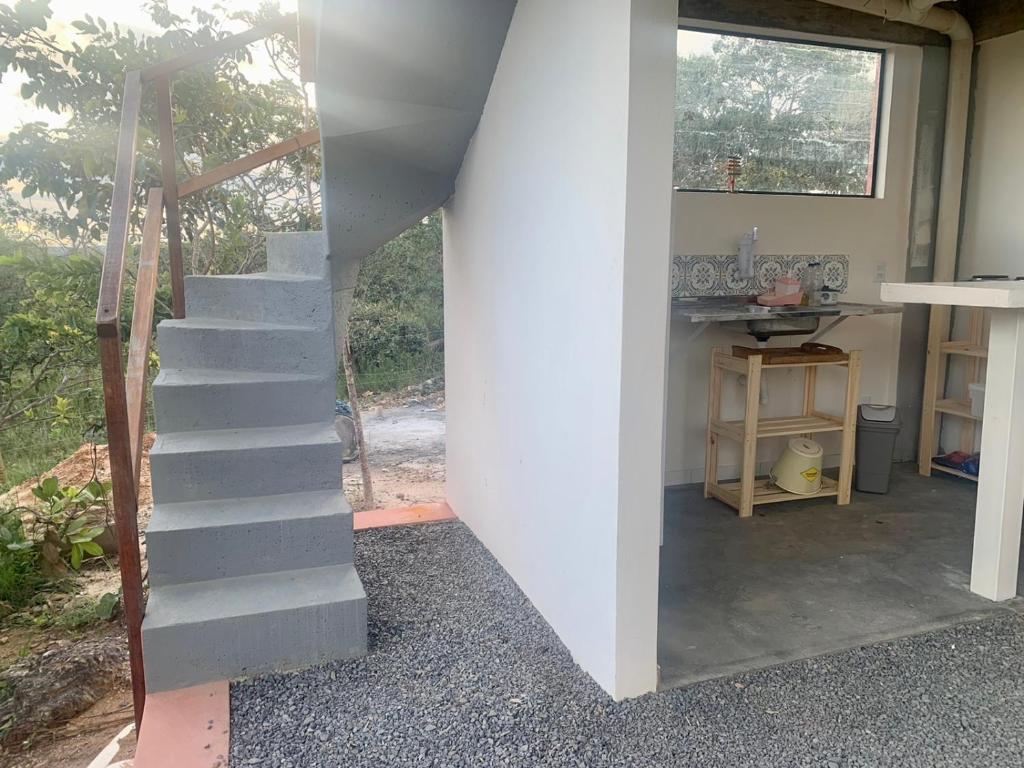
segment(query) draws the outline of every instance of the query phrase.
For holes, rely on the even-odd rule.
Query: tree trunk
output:
[[[6,484],[6,470],[3,458],[2,450],[0,450],[0,485]]]
[[[371,509],[375,507],[367,447],[365,442],[356,386],[352,356],[347,327],[342,336],[342,361],[353,418],[356,440],[358,448],[362,478],[362,488],[364,508]]]

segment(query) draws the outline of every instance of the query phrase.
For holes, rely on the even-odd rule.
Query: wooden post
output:
[[[134,474],[120,332],[120,309],[132,185],[134,177],[137,128],[141,97],[141,84],[138,70],[126,74],[110,215],[110,222],[104,259],[96,317],[102,375],[119,558],[128,642],[135,722],[137,731],[141,726],[146,693],[141,638],[143,599],[137,520],[137,493]]]
[[[119,326],[113,325],[107,335],[101,333],[99,340],[113,497],[124,608],[127,627],[129,656],[136,731],[140,730],[145,703],[146,691],[143,662],[141,629],[144,609],[137,518],[137,499],[132,455]]]
[[[853,475],[860,374],[862,363],[860,350],[852,350],[849,354],[849,360],[847,366],[848,373],[843,424],[840,471],[839,475],[837,504],[842,505],[849,504],[851,500]]]
[[[712,429],[713,424],[721,418],[722,367],[718,363],[718,356],[724,352],[721,348],[716,347],[712,349],[708,401],[708,414],[704,497],[711,498],[711,487],[718,484],[718,471],[719,437]]]
[[[356,439],[359,450],[364,505],[366,509],[373,509],[375,506],[372,483],[372,478],[368,461],[368,452],[365,442],[354,372],[354,368],[347,325],[342,336],[342,360],[353,418]]]
[[[746,407],[744,419],[744,426],[739,517],[746,518],[753,516],[753,500],[756,475],[756,459],[758,440],[758,427],[763,356],[759,354],[747,357],[747,376]]]
[[[969,318],[968,343],[975,347],[981,347],[984,343],[984,312],[983,308],[971,307],[969,311]],[[981,358],[975,355],[969,355],[966,359],[966,379],[964,384],[963,401],[970,402],[970,394],[969,385],[977,382],[982,369]],[[962,419],[961,425],[960,450],[968,454],[973,454],[976,442],[977,423],[969,419]]]
[[[936,413],[935,406],[945,385],[946,361],[941,349],[941,342],[948,338],[949,328],[950,306],[934,305],[930,309],[925,378],[924,382],[919,447],[919,474],[930,477],[932,459],[937,450],[939,437],[936,433]]]
[[[817,366],[806,366],[804,373],[804,399],[803,416],[814,416],[816,408]],[[808,439],[814,439],[813,433],[807,433],[802,436]]]
[[[149,366],[149,354],[152,338],[162,218],[162,190],[157,187],[150,189],[136,280],[136,287],[125,386],[134,482],[137,487],[140,475],[145,423],[145,399],[146,383]]]
[[[178,187],[176,173],[176,152],[174,134],[170,79],[165,75],[156,80],[161,172],[166,219],[172,295],[172,314],[175,319],[185,318],[184,272],[181,234]]]

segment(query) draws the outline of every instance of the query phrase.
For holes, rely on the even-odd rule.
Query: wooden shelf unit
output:
[[[842,359],[824,362],[809,358],[807,362],[765,363],[761,355],[735,356],[728,349],[717,347],[712,350],[708,408],[705,481],[705,497],[718,499],[736,509],[743,518],[752,517],[754,506],[793,500],[835,496],[839,505],[849,504],[851,495],[856,418],[862,352],[854,350],[843,355]],[[782,490],[766,479],[756,479],[757,440],[763,438],[809,435],[836,431],[842,434],[839,481],[823,477],[821,490],[811,495],[795,494]],[[761,376],[770,369],[804,368],[804,405],[802,415],[760,418]],[[817,370],[824,366],[846,367],[847,381],[844,412],[841,416],[824,413],[816,409]],[[745,414],[742,420],[722,420],[722,386],[726,372],[746,376]],[[719,482],[718,473],[719,444],[722,437],[732,440],[742,445],[741,479],[737,482]]]
[[[950,416],[966,421],[961,433],[959,450],[969,454],[975,450],[975,424],[982,419],[972,413],[967,385],[978,380],[988,356],[985,334],[985,317],[983,308],[969,308],[967,338],[962,340],[949,339],[951,324],[951,307],[938,305],[931,308],[919,448],[919,474],[929,477],[934,470],[977,482],[976,476],[935,463],[933,459],[938,452],[942,416]],[[945,393],[949,356],[962,356],[967,358],[967,366],[964,391],[955,396]]]

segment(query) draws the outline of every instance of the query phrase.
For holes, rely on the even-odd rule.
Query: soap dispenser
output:
[[[752,279],[754,276],[754,264],[756,247],[756,243],[758,239],[758,228],[755,226],[752,231],[744,234],[740,244],[737,267],[740,279]]]

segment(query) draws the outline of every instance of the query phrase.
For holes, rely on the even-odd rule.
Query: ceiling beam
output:
[[[1008,34],[1024,29],[1024,0],[959,0],[959,2],[943,2],[939,6],[957,11],[963,15],[971,25],[975,38],[978,42]]]
[[[774,0],[770,4],[759,0],[679,0],[679,17],[683,18],[839,37],[855,38],[901,44],[949,46],[949,38],[936,32],[911,25],[889,21],[875,16],[824,4],[815,0]]]

